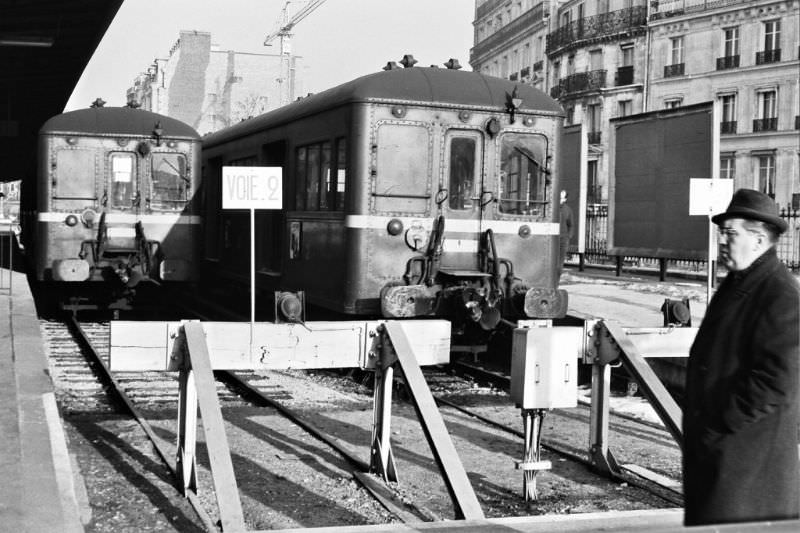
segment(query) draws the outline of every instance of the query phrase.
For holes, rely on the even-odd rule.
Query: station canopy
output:
[[[34,177],[36,169],[36,141],[38,130],[47,119],[62,112],[74,88],[120,6],[124,0],[0,0],[0,181],[23,180]]]

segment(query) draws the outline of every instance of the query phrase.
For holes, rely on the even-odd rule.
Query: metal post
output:
[[[370,472],[380,474],[385,481],[397,481],[397,475],[390,440],[391,402],[392,404],[393,367],[390,363],[383,368],[376,369],[374,379],[374,409],[372,442],[370,462]]]
[[[177,486],[182,495],[186,496],[188,491],[197,491],[196,460],[197,414],[198,405],[197,400],[197,393],[193,371],[186,364],[179,374],[179,411],[176,466]]]
[[[593,364],[592,371],[590,419],[590,458],[593,465],[597,470],[605,473],[618,474],[619,466],[608,448],[608,425],[610,394],[610,386],[611,366],[598,361]]]

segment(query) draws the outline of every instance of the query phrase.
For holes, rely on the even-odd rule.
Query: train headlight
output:
[[[402,233],[403,229],[403,224],[401,220],[394,218],[389,221],[387,225],[387,230],[390,235],[396,236]]]
[[[78,223],[78,217],[73,214],[69,214],[65,219],[65,224],[70,227],[75,227]]]
[[[523,119],[523,123],[524,125],[529,127],[533,125],[534,123],[535,122],[533,117],[526,117]]]
[[[528,238],[531,234],[531,228],[527,225],[523,225],[519,228],[518,233],[518,235],[523,238]]]

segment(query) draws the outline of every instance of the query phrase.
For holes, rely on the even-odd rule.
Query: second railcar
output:
[[[561,317],[566,309],[566,293],[558,289],[558,174],[556,152],[563,121],[562,109],[541,91],[502,79],[450,69],[412,67],[370,74],[207,136],[203,141],[205,250],[208,268],[217,275],[247,280],[249,249],[249,215],[244,211],[221,211],[221,175],[223,166],[282,166],[284,179],[283,210],[256,212],[256,261],[259,289],[303,290],[309,303],[350,315],[381,315],[389,317],[437,316],[456,317],[491,329],[502,319]]]
[[[200,222],[193,198],[200,185],[200,137],[190,126],[169,117],[134,108],[92,107],[55,116],[42,125],[39,135],[38,171],[36,187],[27,187],[27,194],[36,194],[35,210],[26,214],[25,243],[36,280],[62,287],[69,285],[75,294],[86,293],[89,286],[102,284],[110,290],[114,287],[131,287],[146,279],[161,281],[197,281],[200,252]]]

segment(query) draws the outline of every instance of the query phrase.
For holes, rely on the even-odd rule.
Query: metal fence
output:
[[[617,263],[617,258],[608,255],[608,206],[600,204],[590,204],[587,209],[585,254],[580,259],[581,267],[584,260],[591,264],[599,264],[604,265]],[[794,271],[800,271],[800,210],[783,208],[780,212],[780,217],[787,222],[789,227],[785,233],[781,235],[777,247],[778,256],[787,267]],[[666,265],[667,270],[672,271],[705,272],[706,268],[706,261],[691,260],[669,259]],[[637,267],[658,269],[662,266],[658,258],[627,256],[622,259],[623,265]]]

